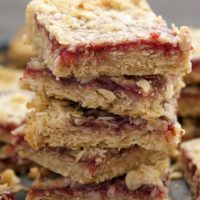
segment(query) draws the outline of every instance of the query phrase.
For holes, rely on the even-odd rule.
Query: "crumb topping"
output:
[[[161,161],[157,162],[155,166],[146,165],[142,164],[138,169],[130,171],[126,176],[125,180],[127,187],[131,190],[135,190],[139,188],[143,185],[151,185],[160,186],[163,184],[162,181],[163,178],[166,173],[166,169],[168,169],[169,164],[168,160],[164,160],[166,161]]]
[[[162,43],[169,43],[176,47],[180,41],[179,34],[182,35],[182,42],[190,44],[187,40],[188,36],[186,30],[177,31],[168,29],[166,24],[162,17],[155,15],[145,0],[86,0],[88,1],[80,0],[69,1],[63,0],[33,0],[29,5],[27,11],[27,21],[29,24],[31,20],[36,20],[38,26],[42,27],[49,33],[50,39],[55,38],[58,43],[62,45],[66,45],[70,51],[75,51],[77,47],[84,46],[96,46],[104,44],[110,44],[112,40],[113,45],[123,42],[135,42],[147,40],[154,41],[158,41]]]

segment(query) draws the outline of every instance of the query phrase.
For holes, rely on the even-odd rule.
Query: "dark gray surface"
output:
[[[183,179],[178,179],[180,180],[173,180],[171,184],[169,189],[170,193],[170,196],[172,200],[192,200],[192,197],[187,185]]]

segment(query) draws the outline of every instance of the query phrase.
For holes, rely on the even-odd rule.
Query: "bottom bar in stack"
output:
[[[31,148],[26,144],[20,144],[20,155],[25,158],[28,158],[34,161],[40,165],[49,169],[66,177],[70,176],[70,177],[79,182],[83,184],[94,183],[98,183],[125,174],[133,169],[137,168],[141,164],[153,165],[158,161],[162,161],[167,157],[164,153],[156,151],[146,150],[140,147],[136,146],[131,147],[127,149],[108,149],[90,148],[82,150],[74,150],[63,148],[59,148],[45,147],[36,151]]]
[[[53,177],[48,177],[42,178],[34,183],[32,187],[29,191],[27,196],[27,200],[61,200],[59,199],[68,200],[127,200],[169,200],[167,185],[168,181],[166,172],[168,167],[166,159],[155,164],[150,166],[142,164],[136,169],[131,171],[125,176],[120,177],[97,184],[91,184],[83,185],[76,182],[69,178],[60,177],[56,175]]]
[[[185,142],[181,145],[181,160],[184,171],[184,174],[187,181],[190,186],[192,191],[194,195],[196,200],[199,200],[200,198],[200,139],[193,139],[193,140]]]

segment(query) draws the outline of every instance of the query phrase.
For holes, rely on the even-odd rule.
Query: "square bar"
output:
[[[34,150],[24,143],[19,146],[20,151],[20,155],[25,158],[29,159],[35,162],[40,165],[66,177],[70,177],[75,180],[83,184],[93,183],[97,183],[117,177],[125,174],[133,169],[137,168],[141,164],[153,164],[161,160],[166,160],[167,158],[166,154],[156,151],[149,151],[144,149],[137,146],[133,146],[127,149],[120,149],[122,150],[112,148],[108,149],[98,148],[88,148],[76,150],[73,150],[62,147],[45,147],[38,150]]]
[[[32,147],[36,149],[48,146],[54,147],[81,148],[93,147],[106,148],[128,148],[133,145],[138,145],[146,149],[165,151],[166,152],[171,151],[179,142],[184,132],[177,121],[175,111],[173,111],[169,117],[164,116],[160,118],[151,118],[147,120],[139,117],[133,118],[126,116],[113,115],[113,114],[97,109],[89,109],[80,107],[77,103],[46,98],[45,96],[37,96],[28,106],[34,110],[27,116],[27,121],[25,129],[25,138]],[[171,107],[174,107],[173,101]]]
[[[173,75],[169,76],[154,75],[144,76],[133,76],[113,77],[103,76],[92,79],[93,78],[88,79],[71,77],[57,79],[45,65],[37,59],[36,61],[31,62],[25,71],[24,75],[20,82],[23,88],[31,90],[40,93],[44,91],[48,97],[54,97],[58,99],[74,101],[80,103],[82,107],[95,108],[101,108],[102,110],[106,110],[112,113],[124,116],[125,115],[133,117],[139,116],[145,118],[160,117],[166,115],[170,112],[171,106],[170,102],[172,98],[175,98],[179,96],[180,90],[184,85],[181,77]],[[40,71],[38,68],[39,65]]]
[[[26,19],[28,40],[30,40],[43,58],[46,64],[57,77],[66,77],[72,75],[76,77],[86,77],[106,75],[110,76],[164,74],[185,74],[190,72],[190,56],[191,44],[187,27],[182,27],[179,31],[175,26],[173,30],[168,29],[165,21],[159,16],[155,15],[145,0],[126,0],[122,1],[116,0],[81,0],[77,1],[55,0],[34,0],[27,6]]]

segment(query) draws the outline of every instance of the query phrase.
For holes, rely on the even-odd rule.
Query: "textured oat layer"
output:
[[[76,1],[58,0],[47,1],[45,0],[34,0],[28,5],[26,16],[28,35],[29,39],[45,60],[46,63],[56,76],[61,77],[65,77],[71,75],[78,77],[105,75],[114,76],[152,74],[184,74],[190,71],[189,54],[191,47],[190,40],[188,36],[188,29],[184,27],[180,29],[169,30],[165,22],[160,16],[156,16],[151,10],[145,0],[134,1],[130,0],[121,1],[117,0],[89,0],[85,1],[81,0]]]
[[[139,165],[143,163],[148,164],[154,164],[156,161],[166,159],[166,155],[160,152],[152,151],[148,151],[144,149],[137,147],[132,147],[129,149],[123,149],[119,150],[115,149],[106,149],[92,148],[81,150],[73,150],[62,148],[52,148],[46,147],[36,151],[32,149],[26,145],[24,145],[21,150],[20,153],[21,156],[32,160],[40,165],[66,177],[70,177],[75,180],[83,184],[90,183],[97,183],[112,179],[112,178],[120,176],[134,169]]]
[[[147,149],[150,149],[166,151],[177,145],[183,133],[183,131],[177,122],[173,112],[171,115],[171,119],[161,118],[152,118],[148,120],[137,118],[123,117],[110,114],[100,110],[86,109],[80,107],[76,104],[65,101],[61,101],[53,99],[37,97],[30,105],[30,107],[36,109],[28,115],[25,131],[26,135],[26,139],[31,146],[37,149],[47,145],[54,147],[63,146],[71,148],[88,147],[93,146],[115,148],[126,148],[134,144],[137,144]]]
[[[183,138],[185,140],[191,140],[189,139],[200,137],[200,119],[199,117],[195,118],[191,117],[185,117],[187,118],[182,118],[181,121],[181,123],[186,133],[185,134]]]
[[[66,99],[80,103],[83,107],[96,108],[101,108],[110,112],[124,116],[125,115],[134,117],[138,116],[145,117],[143,118],[166,116],[171,114],[171,107],[170,100],[175,97],[177,97],[181,89],[184,85],[181,78],[176,76],[146,76],[112,77],[108,77],[106,76],[88,80],[72,78],[62,78],[58,80],[46,67],[40,71],[37,67],[43,65],[41,62],[33,61],[26,70],[24,76],[21,81],[23,88],[32,90],[38,93],[45,91],[46,95],[50,97],[55,97],[59,99]]]
[[[97,184],[92,184],[82,185],[74,181],[73,179],[60,177],[53,174],[49,175],[48,177],[44,177],[34,183],[28,194],[27,199],[31,200],[34,199],[40,199],[44,200],[49,199],[64,199],[69,200],[76,199],[91,200],[89,199],[100,200],[104,199],[109,200],[120,200],[124,199],[137,200],[150,200],[154,199],[159,200],[166,200],[168,199],[166,186],[167,182],[165,179],[166,171],[166,160],[156,162],[154,165],[146,165],[144,164],[140,165],[135,169],[131,171],[125,176]]]
[[[185,177],[191,188],[195,196],[195,199],[199,199],[200,197],[200,139],[193,139],[193,140],[186,142],[181,145],[181,159],[183,167],[185,173]]]
[[[181,96],[179,100],[179,115],[182,116],[191,116],[195,117],[200,116],[200,87],[198,86],[188,86],[182,90]]]
[[[191,61],[192,63],[192,72],[185,77],[185,80],[187,84],[191,84],[200,83],[200,29],[191,29],[191,34],[192,44],[193,48]]]

